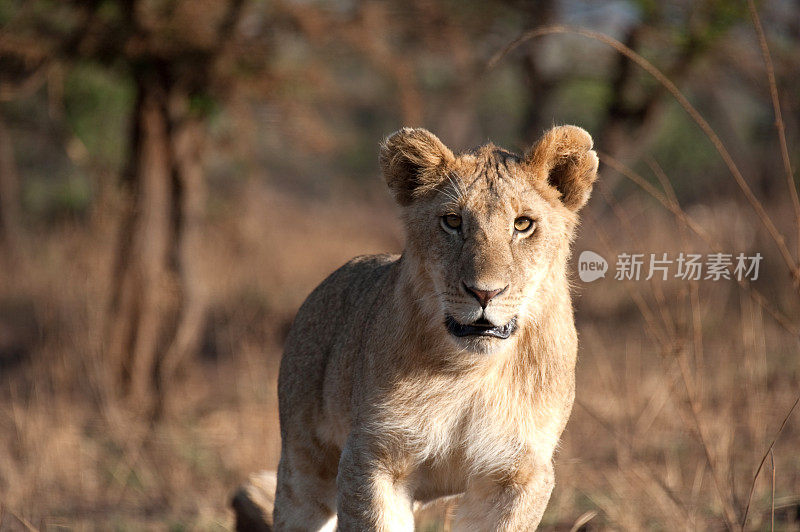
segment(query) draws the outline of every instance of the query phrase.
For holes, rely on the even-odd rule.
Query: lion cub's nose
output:
[[[491,299],[500,294],[504,292],[508,287],[508,285],[502,289],[490,290],[480,290],[476,288],[464,284],[464,288],[480,303],[481,307],[485,309]]]

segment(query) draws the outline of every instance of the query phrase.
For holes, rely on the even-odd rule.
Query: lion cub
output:
[[[535,530],[554,486],[552,455],[573,407],[577,342],[566,269],[578,211],[588,200],[599,164],[589,134],[574,125],[549,129],[524,157],[490,145],[456,155],[428,130],[404,128],[391,136],[381,146],[380,161],[385,179],[401,209],[408,240],[403,254],[358,257],[336,271],[311,294],[300,309],[287,340],[278,380],[282,444],[274,516],[275,530],[413,531],[412,503],[463,492],[454,525],[460,530]]]

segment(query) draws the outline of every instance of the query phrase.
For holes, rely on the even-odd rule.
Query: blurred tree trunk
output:
[[[114,369],[114,377],[123,395],[140,411],[156,416],[162,412],[167,390],[165,385],[186,355],[197,346],[205,314],[205,299],[197,275],[198,252],[205,197],[200,159],[203,134],[202,127],[189,111],[188,94],[170,82],[168,76],[154,69],[139,76],[129,163],[124,185],[129,198],[117,244],[111,301],[107,326],[107,352]]]
[[[200,273],[206,197],[205,179],[202,164],[203,145],[205,136],[204,125],[200,119],[192,116],[188,108],[188,98],[180,94],[172,103],[173,116],[179,116],[180,120],[174,120],[172,145],[174,158],[175,192],[174,202],[177,215],[175,230],[177,234],[175,266],[177,270],[181,300],[174,335],[160,367],[158,384],[161,398],[166,397],[164,391],[180,366],[199,346],[206,316],[207,303],[206,284]]]
[[[232,46],[231,40],[246,1],[232,0],[224,3],[224,10],[206,19],[207,12],[195,10],[189,2],[157,4],[151,13],[141,0],[128,0],[127,18],[123,27],[127,31],[133,30],[134,37],[121,47],[136,80],[137,92],[127,169],[123,183],[128,199],[117,242],[105,341],[114,384],[133,408],[152,417],[159,417],[168,405],[170,383],[184,362],[199,346],[206,317],[207,301],[205,283],[200,274],[202,241],[206,195],[202,158],[205,135],[204,113],[191,107],[194,98],[224,95],[235,71],[222,59]],[[165,15],[181,28],[192,13],[197,14],[197,21],[215,29],[208,34],[187,32],[185,41],[170,35],[170,25],[162,25],[158,18]]]
[[[0,241],[3,247],[3,256],[8,262],[7,266],[13,265],[18,257],[22,240],[21,231],[21,217],[19,183],[11,137],[2,119],[0,119]]]

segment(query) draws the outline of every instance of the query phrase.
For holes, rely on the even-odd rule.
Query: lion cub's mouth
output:
[[[502,339],[506,339],[510,337],[516,329],[517,325],[516,317],[512,318],[509,322],[501,326],[494,325],[484,318],[482,318],[471,324],[466,325],[458,322],[451,316],[447,316],[445,324],[449,332],[457,337],[480,336],[492,337]]]

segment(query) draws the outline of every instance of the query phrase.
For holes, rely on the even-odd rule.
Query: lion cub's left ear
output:
[[[380,163],[386,182],[400,205],[409,205],[414,199],[422,196],[436,186],[445,178],[447,165],[455,160],[453,153],[433,134],[422,128],[404,128],[391,135],[383,142],[380,152]]]
[[[599,161],[596,153],[592,150],[593,142],[588,132],[577,126],[566,125],[554,127],[546,132],[525,158],[525,163],[536,177],[542,179],[561,193],[561,201],[569,210],[577,211],[586,203],[590,196],[593,184],[596,179]]]

